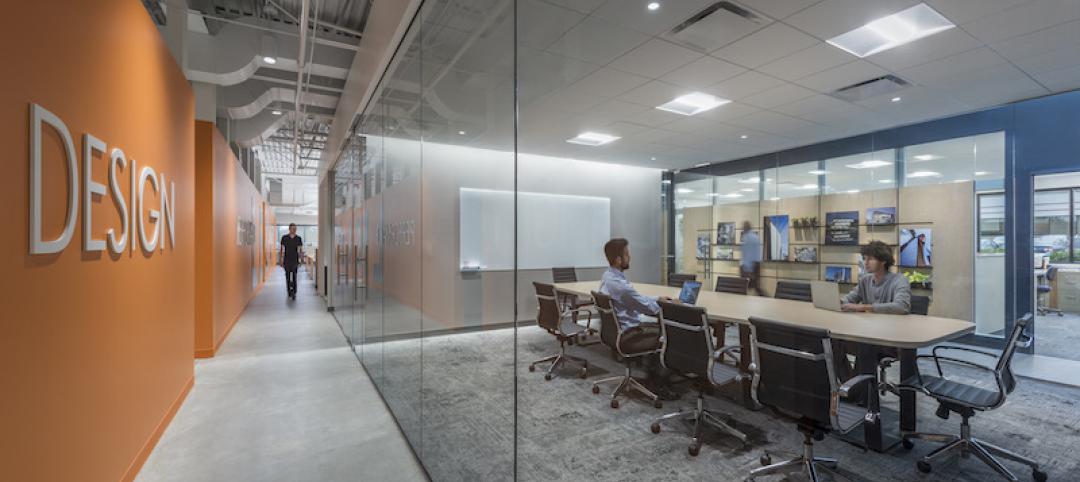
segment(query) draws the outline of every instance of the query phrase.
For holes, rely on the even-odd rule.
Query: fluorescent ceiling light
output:
[[[282,111],[278,110],[273,110],[271,113],[274,115],[282,115]]]
[[[891,100],[891,102],[895,103],[898,102],[899,102],[903,99],[900,97],[893,97]]]
[[[941,173],[933,171],[917,171],[906,175],[907,178],[914,178],[935,177],[940,177]]]
[[[885,179],[877,181],[882,184],[892,184],[894,181],[891,179]]]
[[[861,192],[857,189],[852,189],[845,192],[851,194],[852,194]]]
[[[859,57],[863,58],[955,27],[955,25],[924,2],[891,15],[877,19],[853,30],[827,40],[828,43]]]
[[[778,197],[772,197],[768,199],[771,201],[778,201],[781,199]]]
[[[963,183],[968,181],[964,179],[963,179],[957,179],[950,182],[955,183]]]
[[[663,185],[664,184],[670,184],[671,182],[671,180],[666,179],[661,181]]]
[[[610,143],[621,138],[622,137],[607,134],[592,132],[584,132],[573,138],[567,140],[566,142],[576,144],[590,146],[598,146]]]
[[[656,109],[689,116],[710,110],[719,106],[730,102],[730,100],[724,99],[711,95],[699,92],[693,93],[681,96],[667,103],[656,107]]]
[[[975,177],[976,176],[984,176],[990,174],[990,172],[986,171],[978,171],[974,172]]]
[[[651,11],[654,11],[660,8],[660,4],[657,2],[652,2],[647,5],[647,9]]]
[[[273,65],[277,63],[277,59],[274,57],[268,56],[264,56],[262,60],[263,60],[264,63],[271,65]]]
[[[676,192],[680,194],[689,194],[695,192],[691,189],[685,188],[678,188],[677,187]]]
[[[709,165],[709,163],[698,163],[700,164],[696,164],[695,167],[705,167]]]
[[[744,134],[740,136],[740,139],[748,139],[749,137],[749,136]]]
[[[718,193],[707,193],[706,196],[711,197],[717,197],[721,195]]]
[[[461,135],[465,135],[467,131],[461,130],[457,132],[459,133],[457,134]]]
[[[892,163],[888,161],[874,159],[864,161],[854,164],[849,164],[845,166],[853,169],[868,169],[882,167],[891,165]]]
[[[739,198],[743,197],[743,194],[737,192],[734,192],[723,195],[723,197],[728,198]]]
[[[917,161],[929,161],[939,159],[942,157],[931,154],[923,154],[919,155],[916,155],[912,158]]]
[[[818,188],[818,184],[805,184],[801,186],[800,185],[800,189],[805,189],[807,190],[812,189],[816,189]]]
[[[759,177],[751,177],[747,178],[741,179],[736,182],[747,184],[758,184],[762,182],[768,183],[773,181],[773,178],[765,178],[763,182]]]
[[[822,175],[827,174],[827,171],[818,169],[814,170],[808,171],[809,174],[818,175]]]
[[[740,191],[745,192],[753,192],[756,190],[752,188],[742,188],[744,189],[740,189]]]

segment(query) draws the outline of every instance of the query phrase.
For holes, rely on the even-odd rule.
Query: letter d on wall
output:
[[[79,187],[77,159],[72,138],[66,125],[54,114],[33,102],[30,111],[30,214],[29,218],[30,246],[30,254],[47,254],[60,252],[68,245],[73,235],[76,223]],[[59,238],[48,241],[42,240],[42,204],[41,197],[42,187],[41,130],[43,122],[51,126],[60,136],[63,142],[68,166],[68,207],[64,229]]]

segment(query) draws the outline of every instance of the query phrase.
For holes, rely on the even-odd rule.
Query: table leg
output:
[[[901,433],[912,433],[916,432],[917,409],[916,398],[916,393],[911,390],[902,390],[899,395],[900,399],[900,427]],[[918,371],[917,358],[917,351],[914,349],[899,349],[900,369],[900,381],[904,382],[916,376]]]

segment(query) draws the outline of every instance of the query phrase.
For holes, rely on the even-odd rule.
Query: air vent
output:
[[[893,94],[907,88],[910,84],[906,81],[891,74],[858,83],[838,89],[830,94],[834,97],[851,102],[855,102],[871,98]]]
[[[707,53],[720,48],[741,38],[771,23],[771,19],[750,9],[729,1],[720,1],[707,7],[680,24],[665,35],[667,39],[696,50]]]

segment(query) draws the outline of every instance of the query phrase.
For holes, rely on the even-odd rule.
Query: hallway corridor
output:
[[[349,349],[339,329],[305,272],[300,273],[300,286],[295,302],[286,299],[283,274],[279,268],[249,305],[214,358],[196,361],[194,387],[138,476],[138,481],[403,481],[426,480],[423,473],[372,384]]]

